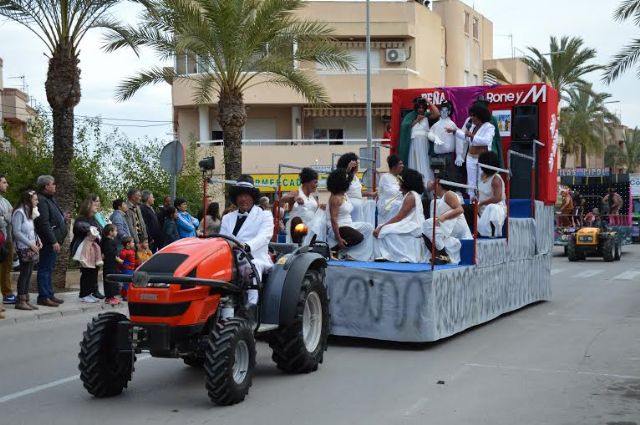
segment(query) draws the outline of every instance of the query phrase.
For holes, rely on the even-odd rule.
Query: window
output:
[[[212,133],[212,140],[222,140],[223,138],[223,131],[217,130],[213,130]]]
[[[349,48],[348,52],[354,60],[354,69],[349,73],[355,73],[357,74],[366,72],[366,63],[367,57],[365,48]],[[371,73],[378,73],[380,65],[380,49],[372,48],[370,57],[371,59]],[[327,67],[316,62],[316,70],[318,71],[339,72],[335,68]]]
[[[470,18],[470,14],[466,12],[465,11],[464,18],[464,32],[467,34],[469,34],[469,28]]]
[[[478,18],[474,17],[473,20],[473,35],[474,39],[478,39],[479,37],[479,22]]]
[[[318,128],[314,128],[314,139],[319,140],[337,140],[330,142],[330,144],[337,145],[342,145],[344,138],[344,129],[334,129]]]

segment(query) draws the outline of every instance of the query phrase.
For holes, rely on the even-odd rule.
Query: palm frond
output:
[[[633,17],[635,25],[640,25],[640,1],[636,0],[623,0],[614,12],[614,19],[620,22],[624,21],[632,17]]]
[[[144,87],[162,82],[172,81],[178,76],[172,68],[154,67],[148,70],[139,72],[139,73],[131,77],[126,78],[123,82],[119,84],[116,90],[116,97],[118,101],[124,101],[129,99],[139,90]]]
[[[602,79],[606,84],[610,84],[640,60],[640,39],[634,39],[631,43],[623,47],[621,51],[617,53],[605,67]]]

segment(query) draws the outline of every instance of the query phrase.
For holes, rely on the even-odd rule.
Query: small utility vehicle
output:
[[[329,253],[327,245],[319,243],[301,247],[289,244],[272,244],[272,250],[277,254],[276,263],[267,276],[257,276],[248,246],[230,237],[218,235],[205,239],[189,238],[180,240],[162,249],[136,270],[133,276],[109,275],[108,279],[124,282],[132,281],[128,293],[129,318],[117,312],[108,312],[98,315],[88,325],[80,345],[79,362],[80,376],[86,391],[97,397],[107,397],[120,394],[131,379],[137,354],[145,351],[156,357],[181,358],[188,366],[203,367],[208,397],[216,404],[229,405],[241,402],[249,391],[256,359],[255,333],[262,332],[273,351],[272,357],[278,368],[289,373],[305,373],[317,370],[327,346],[329,326],[328,298],[324,280],[326,264]],[[248,314],[246,292],[253,288],[259,289],[260,295],[257,314]]]

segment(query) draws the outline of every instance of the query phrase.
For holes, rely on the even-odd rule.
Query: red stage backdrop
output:
[[[391,153],[397,152],[402,110],[413,109],[413,99],[420,96],[425,97],[438,106],[446,100],[452,103],[454,110],[453,120],[460,128],[467,117],[467,112],[472,103],[481,95],[485,96],[490,103],[490,109],[499,122],[503,151],[506,165],[506,153],[510,146],[511,136],[512,108],[517,105],[537,104],[539,113],[539,133],[538,140],[545,145],[538,149],[538,199],[548,204],[556,203],[558,140],[558,94],[552,87],[545,84],[512,85],[463,87],[448,87],[417,89],[393,89],[391,125]],[[520,170],[511,170],[515,173]],[[526,172],[531,170],[521,170]]]

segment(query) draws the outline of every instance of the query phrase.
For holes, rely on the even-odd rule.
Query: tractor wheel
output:
[[[616,244],[616,239],[612,237],[608,237],[603,243],[602,248],[602,253],[604,261],[608,262],[612,262],[615,258]]]
[[[563,256],[568,256],[568,245],[565,245],[563,251]]]
[[[622,253],[622,241],[620,240],[616,240],[615,251],[614,261],[618,261],[621,259]]]
[[[577,245],[575,240],[570,240],[567,246],[567,252],[568,260],[572,262],[578,261],[584,259],[584,255],[580,252],[580,250]]]
[[[184,364],[195,368],[202,368],[204,365],[205,360],[204,357],[201,357],[193,355],[187,355],[182,357]]]
[[[129,352],[119,352],[116,343],[118,322],[129,320],[126,316],[115,312],[107,312],[94,317],[83,334],[83,339],[80,345],[79,361],[80,378],[88,392],[94,396],[100,398],[118,395],[126,388],[131,378],[135,357]]]
[[[215,328],[211,333],[207,342],[204,365],[206,376],[206,387],[210,400],[219,405],[231,405],[243,401],[252,383],[252,377],[255,366],[256,352],[254,335],[249,323],[245,319],[231,318],[217,323]]]
[[[272,358],[278,368],[288,373],[307,373],[317,370],[318,366],[323,360],[323,354],[327,347],[329,328],[329,303],[326,288],[323,281],[323,272],[311,269],[305,273],[298,302],[296,316],[290,325],[280,327],[270,335],[269,344],[273,351]]]

